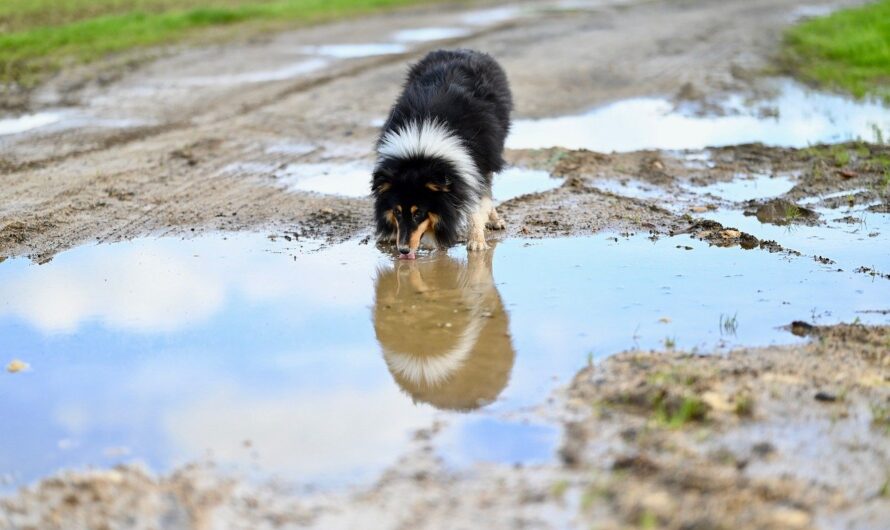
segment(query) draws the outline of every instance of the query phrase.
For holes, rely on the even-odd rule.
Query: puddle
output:
[[[522,12],[521,8],[517,6],[504,6],[495,8],[471,11],[466,13],[461,16],[461,22],[468,25],[481,26],[498,24],[512,20],[520,16]]]
[[[331,194],[353,197],[367,197],[370,193],[370,177],[373,167],[362,162],[351,163],[313,163],[291,164],[276,172],[276,179],[290,190]],[[522,168],[509,168],[494,177],[493,194],[496,201],[505,201],[521,195],[549,190],[562,185],[562,180],[553,178],[545,171]],[[256,172],[266,173],[273,168],[264,164],[252,165],[246,164],[238,164],[229,171],[260,170]]]
[[[547,171],[515,167],[510,167],[494,177],[492,193],[495,200],[501,202],[523,195],[551,190],[564,184],[562,179],[552,177]]]
[[[329,65],[329,61],[322,59],[309,59],[274,69],[258,71],[233,73],[218,75],[188,77],[174,81],[176,85],[197,87],[206,86],[212,86],[220,84],[251,84],[286,80],[301,76],[321,70]]]
[[[408,49],[405,45],[394,43],[369,43],[365,44],[347,44],[307,46],[301,48],[301,53],[309,55],[319,55],[341,59],[370,57],[373,56],[406,53]]]
[[[8,134],[18,134],[59,122],[63,116],[54,112],[39,112],[35,114],[26,114],[17,118],[8,118],[0,119],[0,136],[4,136]]]
[[[281,154],[299,156],[311,153],[319,149],[319,146],[307,143],[291,142],[279,142],[268,146],[264,151],[268,154]]]
[[[815,208],[815,212],[827,223],[819,226],[791,225],[783,226],[759,222],[756,216],[746,216],[743,211],[725,209],[704,213],[700,217],[717,221],[726,226],[730,226],[751,234],[763,240],[773,240],[788,248],[798,251],[807,256],[822,256],[837,261],[832,267],[851,271],[864,266],[885,273],[890,272],[890,255],[887,251],[890,246],[890,215],[873,213],[861,207],[852,209],[841,208],[835,209]],[[841,218],[854,217],[858,222],[843,222]]]
[[[420,42],[424,42],[449,39],[467,36],[471,33],[470,29],[457,27],[428,27],[430,28],[409,29],[398,31],[392,35],[393,41],[411,43]]]
[[[731,182],[720,182],[705,186],[684,186],[692,193],[703,195],[711,195],[727,201],[740,202],[757,199],[765,199],[777,197],[783,195],[792,189],[797,182],[794,178],[787,176],[774,176],[763,174],[738,174]]]
[[[685,349],[785,343],[799,340],[777,326],[815,316],[823,324],[857,318],[869,323],[889,323],[890,315],[856,312],[886,309],[890,284],[802,259],[766,253],[714,248],[689,238],[592,238],[504,241],[488,252],[469,255],[462,248],[422,255],[416,262],[399,262],[370,245],[351,242],[320,250],[318,245],[250,235],[213,235],[191,240],[151,239],[73,249],[40,266],[15,258],[0,264],[0,353],[29,363],[29,372],[0,374],[1,420],[8,434],[0,438],[0,469],[12,476],[11,488],[66,467],[107,466],[139,459],[158,472],[200,458],[315,485],[357,483],[395,462],[415,431],[440,420],[446,427],[434,450],[455,466],[481,461],[532,462],[553,458],[559,429],[527,413],[589,361],[630,347],[661,347],[668,338]],[[738,326],[729,336],[720,321],[723,315],[736,315]],[[658,263],[656,270],[639,263]]]
[[[791,13],[789,17],[789,22],[799,22],[805,19],[823,17],[827,16],[835,12],[840,7],[829,5],[803,5],[795,8]]]
[[[327,163],[311,163],[291,164],[276,173],[276,180],[285,185],[289,190],[339,195],[353,197],[367,197],[370,193],[370,187],[372,167],[362,162],[352,162],[339,164]]]
[[[584,148],[602,152],[654,149],[674,150],[703,148],[757,142],[775,146],[804,147],[812,144],[838,142],[860,138],[872,140],[876,135],[875,127],[880,127],[886,137],[890,130],[890,109],[877,103],[850,100],[841,96],[810,91],[793,82],[780,82],[780,94],[776,99],[764,102],[776,116],[764,115],[763,108],[751,108],[739,97],[730,98],[725,105],[730,114],[722,116],[699,116],[678,111],[669,100],[661,98],[640,98],[617,102],[580,115],[533,120],[515,120],[507,147],[514,149],[544,148],[557,146],[573,149]]]

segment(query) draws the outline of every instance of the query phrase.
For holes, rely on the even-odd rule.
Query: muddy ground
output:
[[[58,475],[0,501],[0,526],[22,529],[81,528],[355,528],[543,528],[572,526],[602,528],[883,528],[890,515],[890,330],[852,325],[818,328],[798,324],[792,330],[811,337],[806,345],[743,350],[711,357],[671,351],[621,353],[582,371],[541,413],[564,424],[559,462],[525,469],[491,464],[456,473],[434,457],[430,444],[436,429],[417,433],[415,447],[371,487],[336,494],[297,493],[278,483],[258,484],[229,477],[209,464],[194,464],[162,477],[137,467]],[[32,110],[62,105],[140,122],[125,128],[87,126],[0,140],[0,257],[27,256],[39,263],[85,242],[111,242],[149,235],[182,236],[216,230],[255,231],[340,241],[369,235],[370,201],[287,191],[274,178],[274,168],[293,163],[370,161],[376,120],[385,114],[408,62],[438,45],[425,42],[402,54],[344,60],[298,78],[250,84],[218,84],[203,89],[167,90],[195,69],[209,73],[243,62],[280,66],[283,48],[329,42],[365,42],[402,27],[440,25],[463,12],[454,8],[412,10],[199,49],[163,49],[156,60],[115,61],[63,73],[22,103]],[[755,92],[759,77],[773,72],[781,32],[802,3],[789,0],[681,1],[677,2],[619,2],[498,21],[445,44],[481,48],[500,58],[511,77],[520,118],[559,115],[628,97],[661,94],[705,107],[730,92]],[[805,214],[788,216],[786,203],[729,204],[717,197],[686,193],[686,186],[733,180],[739,173],[792,175],[797,185],[780,199],[789,203],[841,191],[817,206],[831,208],[860,203],[885,213],[888,205],[884,166],[890,147],[859,142],[842,146],[851,155],[839,158],[835,147],[796,149],[743,145],[709,150],[712,166],[691,164],[684,153],[652,151],[615,154],[559,149],[509,151],[506,158],[514,165],[546,169],[563,182],[551,191],[517,197],[499,206],[509,228],[497,237],[557,237],[611,231],[665,237],[684,233],[720,245],[769,252],[798,251],[707,219],[707,212],[729,206],[790,223],[824,223]],[[664,193],[657,199],[633,197],[598,187],[601,181],[647,183]],[[311,148],[268,150],[281,142]],[[805,5],[849,5],[857,2],[817,2]]]

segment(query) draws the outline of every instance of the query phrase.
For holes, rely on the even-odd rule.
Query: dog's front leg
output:
[[[485,229],[492,206],[491,198],[485,197],[480,200],[475,212],[471,216],[469,223],[468,243],[467,247],[469,251],[477,251],[489,249],[485,239]]]

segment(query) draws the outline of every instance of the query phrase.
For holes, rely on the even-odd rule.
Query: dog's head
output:
[[[433,160],[390,160],[378,165],[373,174],[372,193],[375,199],[375,210],[378,236],[396,242],[402,258],[413,259],[423,237],[431,235],[436,245],[449,246],[457,242],[461,227],[465,222],[466,215],[462,208],[472,200],[448,162]]]

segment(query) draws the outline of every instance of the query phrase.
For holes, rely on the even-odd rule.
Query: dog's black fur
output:
[[[372,182],[378,236],[383,240],[398,238],[399,249],[405,255],[412,236],[426,219],[439,246],[451,246],[463,238],[469,217],[482,199],[491,197],[492,174],[500,171],[504,165],[503,155],[504,143],[509,130],[512,98],[505,73],[496,61],[487,54],[471,50],[440,50],[432,52],[410,69],[402,93],[393,107],[378,140],[378,159]],[[471,176],[446,157],[424,153],[396,156],[382,154],[381,149],[387,137],[415,124],[437,123],[459,140],[462,147],[472,160],[475,170]]]

